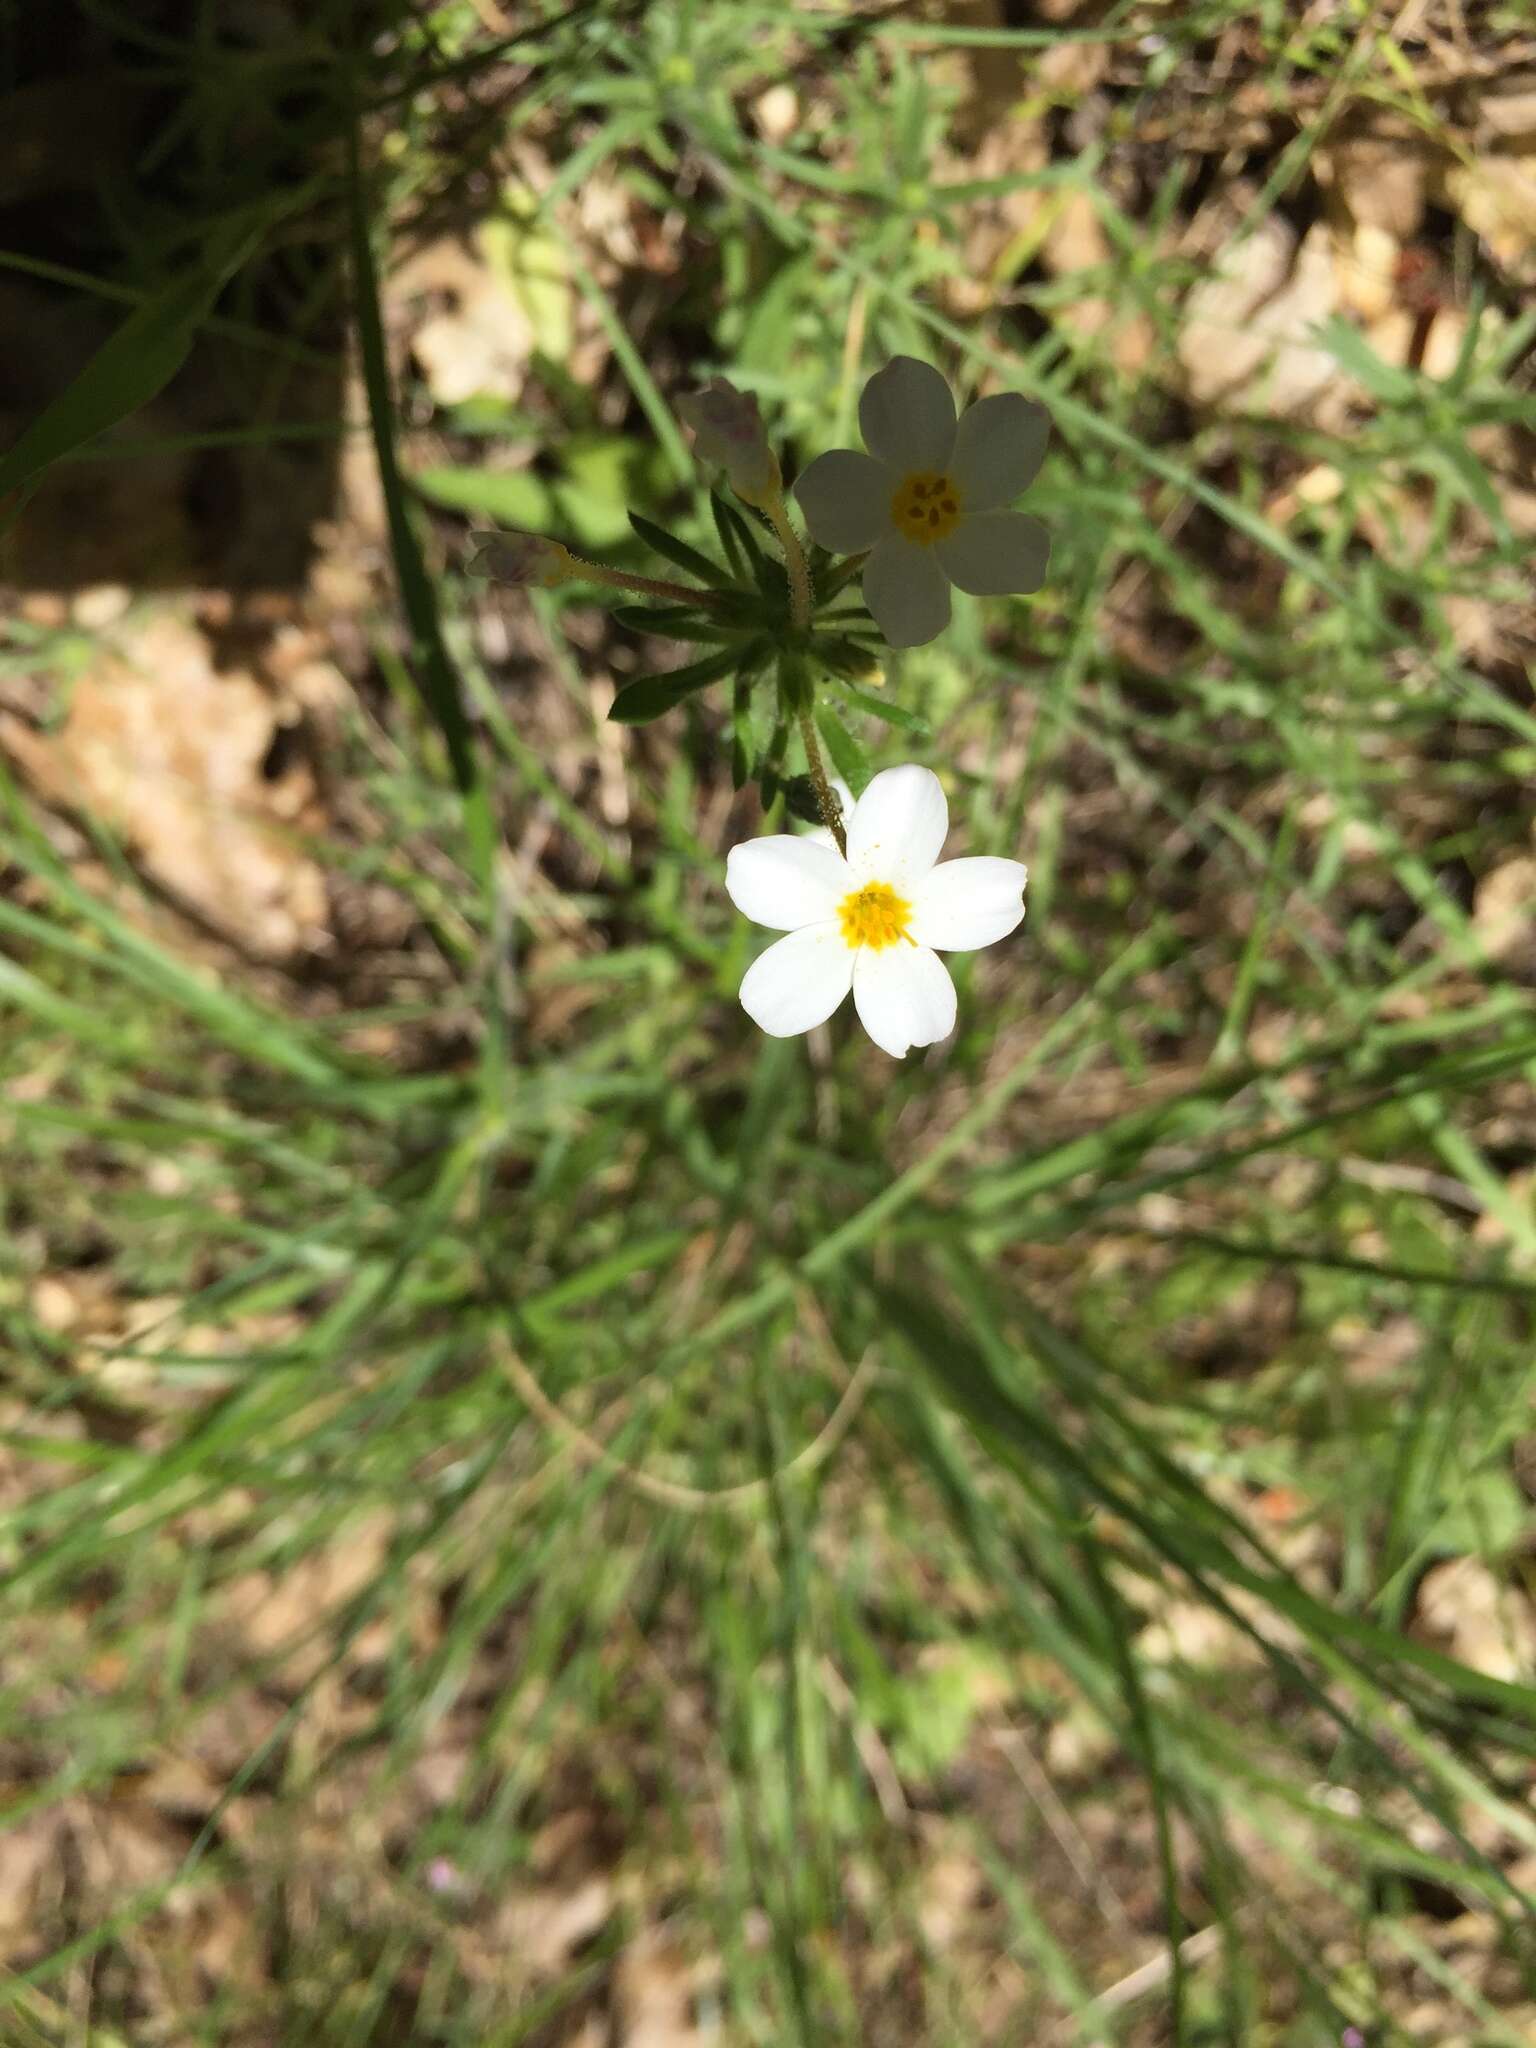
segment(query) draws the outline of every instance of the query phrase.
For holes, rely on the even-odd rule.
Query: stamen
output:
[[[947,473],[913,472],[903,478],[892,497],[891,514],[897,530],[924,547],[947,537],[961,517],[962,494]]]
[[[843,941],[852,949],[881,950],[902,941],[916,945],[907,928],[912,906],[887,883],[872,882],[849,894],[839,906],[839,920]]]

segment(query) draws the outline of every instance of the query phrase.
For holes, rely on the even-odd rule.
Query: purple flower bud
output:
[[[767,441],[755,396],[741,392],[723,377],[713,377],[700,389],[679,399],[676,410],[694,435],[695,451],[701,461],[719,466],[732,490],[748,504],[761,504],[780,488],[780,469]]]

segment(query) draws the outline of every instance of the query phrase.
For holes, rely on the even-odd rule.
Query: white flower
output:
[[[950,620],[950,583],[975,596],[1033,592],[1043,581],[1051,543],[1039,520],[1004,509],[1030,484],[1040,467],[1050,427],[1045,408],[1011,392],[983,398],[956,420],[953,396],[941,375],[925,362],[898,355],[869,381],[860,400],[860,424],[869,454],[837,449],[811,462],[793,488],[813,539],[837,555],[871,550],[863,572],[864,601],[892,647],[918,646],[934,639]]]
[[[694,436],[695,453],[701,461],[718,466],[734,493],[749,505],[760,506],[779,495],[782,478],[777,460],[768,444],[755,396],[741,392],[726,379],[717,375],[698,391],[682,396],[677,403],[677,411]]]
[[[519,586],[555,587],[580,574],[578,564],[563,545],[547,538],[515,530],[495,532],[474,532],[469,536],[477,551],[468,564],[468,573]]]
[[[926,768],[909,764],[878,773],[846,815],[847,858],[813,836],[772,835],[730,849],[725,884],[735,906],[755,922],[787,933],[752,963],[739,992],[748,1015],[771,1037],[797,1036],[829,1018],[852,987],[858,1016],[875,1044],[895,1058],[947,1036],[956,1022],[956,990],[937,952],[978,950],[1005,937],[1022,922],[1027,871],[1020,862],[987,856],[937,862],[948,827],[947,804],[938,778]]]

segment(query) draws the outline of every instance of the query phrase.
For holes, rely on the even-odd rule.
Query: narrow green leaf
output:
[[[683,641],[722,645],[732,638],[732,630],[717,619],[706,618],[688,607],[649,607],[637,604],[616,607],[611,615],[614,622],[632,630]]]
[[[666,529],[631,510],[628,515],[630,523],[638,537],[659,554],[712,588],[725,588],[731,580],[722,567]]]
[[[1128,1725],[1129,1746],[1138,1752],[1152,1803],[1169,1967],[1170,2019],[1175,2042],[1184,2040],[1185,1976],[1183,1953],[1183,1918],[1179,1907],[1177,1865],[1171,1825],[1172,1789],[1167,1781],[1156,1723],[1150,1711],[1133,1644],[1134,1624],[1105,1570],[1101,1543],[1094,1537],[1090,1520],[1075,1550],[1107,1624],[1106,1637],[1112,1647]],[[1081,1498],[1071,1486],[1064,1491],[1077,1512],[1085,1511]]]
[[[617,307],[593,274],[567,248],[567,258],[572,278],[593,309],[608,338],[612,351],[653,431],[680,486],[693,488],[696,467],[671,411],[658,388]]]
[[[707,605],[671,604],[647,601],[628,602],[615,606],[610,615],[616,622],[638,630],[669,631],[679,622],[691,619],[715,627],[719,638],[724,639],[727,631],[761,623],[761,610],[755,599],[742,591],[726,590],[711,597]]]
[[[747,581],[751,574],[750,565],[753,555],[761,552],[739,512],[725,501],[718,492],[712,492],[710,498],[711,509],[722,546],[733,573],[741,581]]]
[[[1413,374],[1388,363],[1375,351],[1361,333],[1335,314],[1318,324],[1314,331],[1315,343],[1333,356],[1340,366],[1360,381],[1373,397],[1385,404],[1403,404],[1414,398],[1419,382]]]
[[[816,654],[831,673],[841,680],[855,683],[873,678],[881,672],[881,662],[874,645],[864,645],[847,636],[817,636]]]
[[[647,723],[671,710],[687,696],[717,680],[737,666],[740,657],[737,648],[723,648],[711,655],[673,671],[641,676],[626,685],[618,695],[608,714],[610,721],[625,724]]]
[[[517,1313],[523,1322],[537,1326],[544,1325],[560,1314],[601,1297],[637,1273],[669,1264],[690,1240],[688,1231],[673,1229],[638,1238],[552,1286],[521,1305]]]
[[[873,768],[863,748],[828,706],[820,705],[816,708],[816,723],[837,771],[848,785],[856,798],[862,794],[872,776]]]
[[[495,835],[489,804],[480,781],[458,683],[443,640],[435,595],[411,520],[394,440],[394,419],[375,266],[363,184],[359,138],[355,121],[348,129],[348,188],[351,251],[360,353],[376,457],[386,505],[392,552],[412,638],[412,650],[426,704],[445,741],[481,877],[490,876]]]
[[[181,367],[223,284],[249,256],[260,233],[247,222],[228,224],[212,237],[202,262],[134,310],[61,395],[48,406],[0,461],[0,496],[9,493],[147,403],[160,392]]]
[[[763,805],[766,810],[776,799],[782,784],[782,770],[788,746],[790,726],[781,709],[767,747],[758,768],[758,782]]]
[[[750,777],[755,757],[750,711],[752,677],[744,670],[739,670],[734,684],[732,703],[732,772],[733,788],[740,790]]]
[[[926,738],[931,735],[931,727],[926,719],[898,704],[885,700],[844,681],[841,686],[849,697],[862,709],[892,726],[916,737]]]

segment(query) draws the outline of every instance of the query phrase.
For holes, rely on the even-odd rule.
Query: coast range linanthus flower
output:
[[[948,827],[947,802],[936,774],[918,765],[883,770],[844,814],[847,858],[817,835],[771,835],[733,847],[727,859],[726,888],[735,906],[756,923],[786,934],[755,960],[741,984],[740,999],[749,1016],[771,1037],[797,1036],[830,1017],[851,989],[858,1017],[874,1043],[895,1058],[948,1036],[956,1022],[956,993],[939,952],[979,950],[1009,935],[1023,920],[1026,867],[1010,859],[982,856],[939,862]]]
[[[950,621],[950,585],[977,596],[1033,592],[1043,581],[1050,550],[1049,535],[1039,519],[1007,509],[1038,473],[1050,428],[1045,408],[1013,392],[984,397],[958,417],[949,387],[937,369],[912,357],[896,356],[868,382],[861,397],[858,415],[868,454],[839,449],[819,456],[801,474],[793,490],[813,539],[835,554],[869,553],[863,572],[864,602],[892,647],[913,647],[933,640]]]

